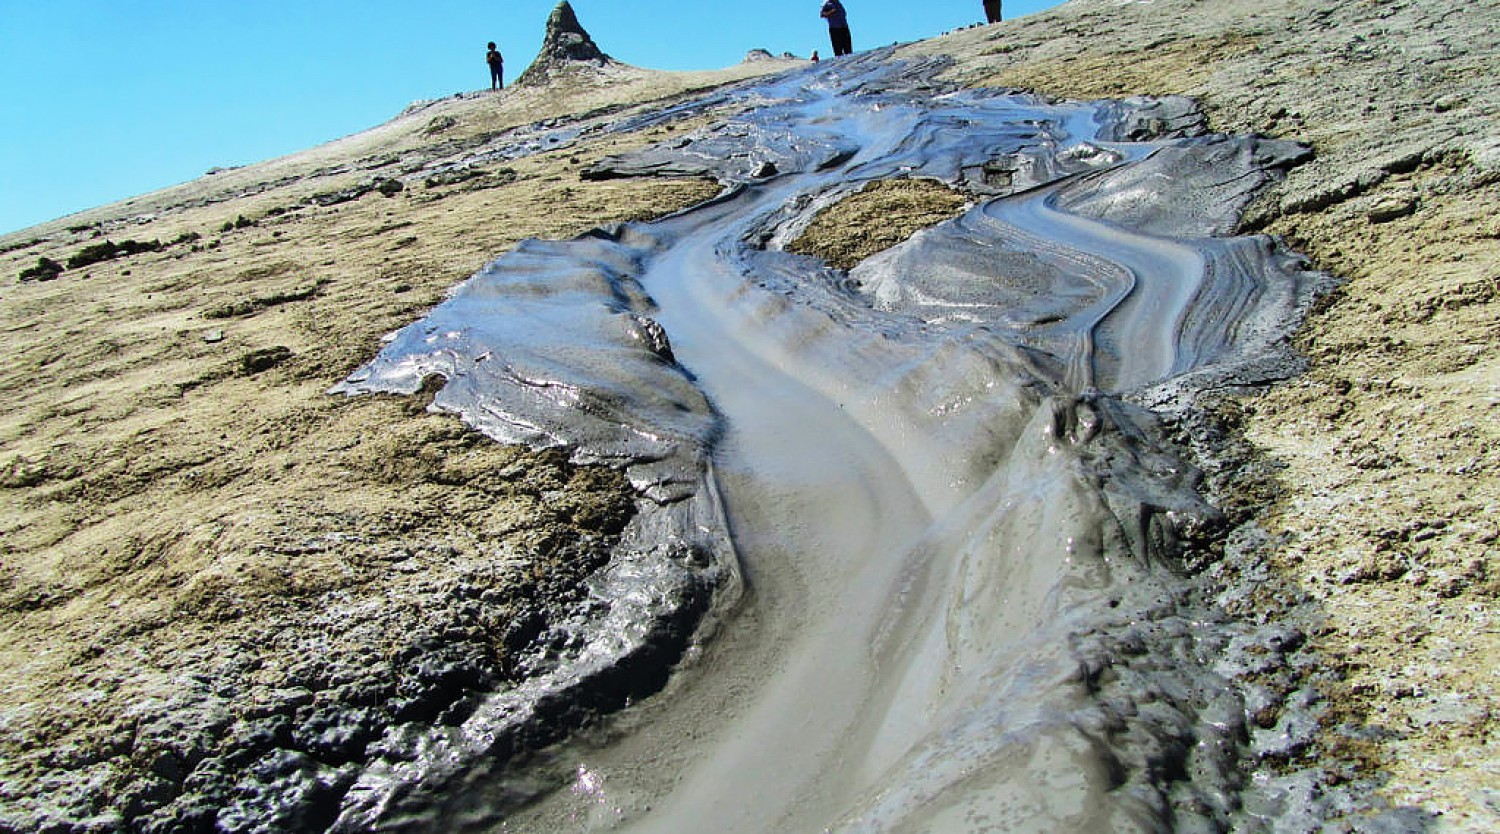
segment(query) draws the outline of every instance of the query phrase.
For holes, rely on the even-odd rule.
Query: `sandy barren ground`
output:
[[[464,648],[453,668],[503,678],[508,634],[538,615],[527,600],[577,589],[578,567],[605,550],[630,510],[616,472],[572,467],[555,455],[497,447],[414,400],[327,397],[325,389],[372,355],[381,335],[413,320],[482,264],[525,236],[565,237],[606,221],[670,213],[716,192],[705,182],[580,181],[577,171],[604,154],[667,137],[681,126],[618,136],[593,131],[565,150],[510,160],[465,157],[491,133],[572,113],[599,112],[729,79],[619,71],[609,82],[441,100],[348,140],[64,219],[0,241],[0,587],[0,806],[22,807],[48,772],[84,772],[124,801],[150,807],[153,787],[205,753],[159,724],[175,710],[324,691],[307,659],[382,664],[397,687],[403,655],[430,635]],[[1492,356],[1500,319],[1500,140],[1496,134],[1496,10],[1490,3],[1308,0],[1076,0],[1046,15],[956,33],[913,47],[953,55],[960,84],[1016,86],[1063,98],[1180,93],[1204,100],[1217,128],[1310,141],[1318,156],[1254,206],[1246,226],[1281,235],[1345,282],[1308,324],[1299,341],[1309,372],[1267,392],[1229,392],[1221,413],[1274,466],[1217,472],[1222,498],[1280,542],[1265,595],[1245,601],[1247,617],[1309,617],[1334,682],[1320,757],[1340,756],[1389,775],[1388,795],[1436,811],[1455,829],[1500,827],[1496,598],[1500,585],[1500,373]],[[882,248],[892,201],[919,226],[956,212],[953,196],[922,185],[874,188],[835,209],[844,213],[800,245],[847,263]],[[60,262],[104,240],[160,241],[164,247],[65,271],[50,281],[14,281],[42,256]],[[450,157],[478,175],[429,185],[406,167]],[[403,179],[404,190],[332,202],[328,194]],[[475,587],[493,594],[483,617],[450,603]],[[407,695],[439,685],[413,677]]]
[[[575,597],[634,510],[628,486],[615,470],[571,467],[564,454],[500,447],[448,416],[424,413],[427,398],[331,397],[327,388],[375,354],[381,337],[421,315],[479,267],[525,237],[564,238],[615,220],[656,217],[705,200],[719,189],[706,182],[581,182],[575,171],[606,153],[668,137],[673,128],[583,139],[566,150],[501,162],[467,157],[498,131],[562,115],[644,101],[778,67],[774,62],[701,77],[616,70],[608,77],[546,91],[520,89],[429,103],[380,128],[289,158],[208,176],[188,184],[10,236],[0,263],[8,278],[0,297],[0,669],[0,807],[30,809],[41,800],[37,779],[59,769],[85,774],[121,807],[148,809],[223,739],[181,727],[216,727],[231,736],[253,714],[333,688],[341,666],[375,669],[380,703],[421,702],[444,688],[506,677],[508,648],[536,631],[547,599]],[[61,263],[105,241],[161,242],[161,248],[67,269],[51,280],[16,280],[42,257]],[[399,671],[403,659],[428,650],[424,640],[462,646],[447,673],[426,677]],[[464,163],[452,182],[410,169],[449,157]],[[333,200],[404,175],[405,190]],[[485,596],[484,606],[464,608],[464,596]]]

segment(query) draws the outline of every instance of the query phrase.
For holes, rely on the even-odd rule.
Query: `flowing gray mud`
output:
[[[400,332],[343,390],[415,392],[432,374],[447,379],[435,402],[499,440],[566,446],[577,460],[622,466],[640,490],[640,512],[588,608],[536,663],[528,689],[494,695],[463,724],[408,739],[355,784],[336,829],[478,825],[526,791],[485,771],[485,763],[511,754],[539,715],[634,674],[642,656],[676,658],[695,622],[720,623],[719,638],[615,746],[576,745],[556,754],[577,782],[510,820],[507,830],[760,831],[1211,830],[1274,810],[1248,785],[1246,705],[1233,677],[1247,631],[1198,601],[1174,563],[1177,530],[1214,522],[1191,468],[1161,445],[1153,411],[1183,409],[1202,388],[1264,378],[1291,361],[1277,347],[1319,280],[1266,238],[1227,236],[1254,191],[1306,152],[1289,142],[1202,135],[1198,112],[1185,100],[1052,104],[1000,91],[949,91],[934,80],[942,64],[897,63],[876,52],[737,90],[755,108],[710,130],[598,166],[589,175],[712,174],[729,186],[722,198],[659,223],[625,226],[561,243],[530,242],[484,269],[427,318]],[[969,211],[843,273],[783,249],[820,209],[874,179],[929,176],[963,188],[977,200]]]

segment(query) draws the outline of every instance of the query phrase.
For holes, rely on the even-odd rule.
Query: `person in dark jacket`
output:
[[[1001,22],[1002,16],[1002,0],[983,0],[983,6],[987,18],[987,22],[991,24]]]
[[[820,14],[828,23],[830,40],[835,56],[839,56],[852,54],[852,36],[847,21],[846,12],[840,0],[825,0],[822,6]]]
[[[503,57],[498,50],[495,42],[488,42],[486,58],[490,70],[492,85],[492,90],[503,88]]]

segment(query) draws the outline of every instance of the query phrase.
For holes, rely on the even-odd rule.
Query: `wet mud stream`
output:
[[[942,63],[895,63],[882,51],[736,89],[744,114],[684,138],[602,163],[590,175],[710,174],[727,185],[720,199],[654,224],[633,224],[560,243],[529,242],[480,272],[426,319],[402,331],[343,390],[413,392],[432,374],[447,380],[434,402],[502,441],[565,445],[577,459],[622,466],[640,491],[639,513],[588,607],[520,689],[495,695],[461,727],[434,729],[404,759],[365,772],[335,828],[377,824],[482,830],[763,831],[1113,831],[1211,828],[1257,811],[1246,769],[1244,699],[1222,662],[1243,629],[1198,599],[1175,561],[1177,528],[1213,522],[1190,467],[1161,440],[1156,414],[1187,407],[1199,391],[1286,372],[1281,340],[1308,302],[1314,278],[1269,239],[1229,236],[1240,210],[1260,186],[1305,154],[1294,144],[1203,134],[1197,109],[1184,100],[1051,104],[1001,91],[951,91],[937,80]],[[973,207],[844,273],[784,249],[817,212],[873,179],[933,177],[970,193]],[[543,757],[574,782],[532,802],[523,777],[486,769],[548,702],[587,697],[601,682],[687,653],[668,691],[615,719],[609,743],[573,742]],[[686,639],[699,622],[714,626],[707,645]]]

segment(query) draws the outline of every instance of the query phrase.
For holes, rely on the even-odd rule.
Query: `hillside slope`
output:
[[[483,264],[526,237],[567,238],[608,222],[669,214],[718,193],[711,182],[580,182],[576,171],[603,155],[667,137],[687,127],[664,109],[683,92],[777,69],[775,60],[707,74],[664,74],[619,66],[557,78],[549,85],[421,103],[385,125],[296,155],[230,171],[28,230],[5,240],[0,425],[0,662],[9,682],[0,695],[0,830],[35,830],[43,820],[144,818],[179,795],[185,775],[229,749],[292,747],[337,762],[368,743],[377,724],[462,709],[463,693],[514,677],[514,649],[561,615],[633,514],[629,487],[613,469],[572,467],[561,454],[497,446],[449,416],[425,413],[426,399],[329,397],[327,389],[373,355],[383,336],[422,314]],[[292,761],[285,780],[312,791],[323,777]],[[14,280],[43,257],[66,267],[60,274]],[[261,801],[270,827],[312,824],[279,816],[278,799]],[[178,803],[166,820],[214,813]],[[245,762],[216,762],[228,774]]]
[[[214,756],[226,738],[287,742],[338,759],[399,710],[434,716],[458,707],[464,687],[507,679],[509,650],[570,599],[632,512],[619,473],[490,443],[416,398],[331,398],[326,389],[376,352],[381,336],[411,321],[484,263],[525,237],[564,238],[609,221],[667,215],[718,192],[708,181],[582,180],[577,174],[602,157],[669,137],[695,125],[671,117],[670,103],[689,91],[782,67],[774,62],[692,77],[620,67],[493,96],[477,94],[421,104],[384,126],[308,151],[77,215],[0,239],[0,375],[0,664],[10,681],[0,693],[0,829],[28,830],[37,819],[149,815],[172,800],[186,773]],[[1343,757],[1385,777],[1389,798],[1429,809],[1458,830],[1500,827],[1496,596],[1500,589],[1500,373],[1492,356],[1500,314],[1500,144],[1496,117],[1497,9],[1480,3],[1310,0],[1075,0],[1045,15],[959,32],[908,48],[955,58],[949,77],[963,84],[1022,87],[1062,98],[1182,93],[1204,101],[1217,129],[1307,140],[1318,155],[1252,207],[1246,226],[1280,235],[1343,281],[1300,337],[1308,373],[1268,391],[1226,392],[1218,417],[1248,443],[1246,465],[1211,472],[1221,502],[1250,530],[1277,544],[1237,614],[1315,622],[1310,641],[1328,664],[1331,711],[1315,757]],[[846,220],[806,249],[855,258],[885,246],[888,214],[874,192],[866,226]],[[280,762],[287,792],[329,787],[301,760]],[[330,691],[367,708],[358,720],[328,721],[316,710]],[[44,258],[68,268],[15,280]],[[403,665],[446,644],[419,673]],[[934,221],[953,209],[940,197],[928,208]]]

